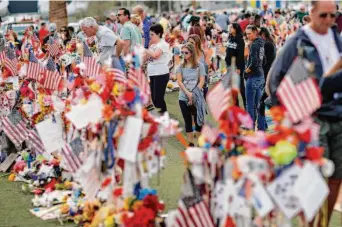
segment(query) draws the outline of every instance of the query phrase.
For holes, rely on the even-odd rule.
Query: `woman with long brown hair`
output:
[[[207,63],[206,60],[206,56],[204,50],[202,49],[202,45],[200,37],[196,34],[193,34],[189,36],[187,41],[193,44],[195,48],[196,54],[199,62],[202,63],[205,69],[205,82],[203,88],[203,92],[204,98],[205,98],[208,91],[208,84],[209,80],[208,76],[209,72],[209,68]]]
[[[182,48],[181,53],[184,59],[183,63],[180,66],[176,71],[177,79],[180,88],[179,95],[179,103],[180,107],[185,123],[185,128],[189,144],[189,146],[194,146],[194,139],[192,123],[194,118],[195,124],[195,129],[197,138],[200,134],[201,130],[201,125],[198,124],[197,119],[197,110],[193,103],[193,92],[196,87],[200,89],[203,87],[205,78],[205,70],[203,64],[200,63],[196,53],[196,49],[192,43],[186,43]]]

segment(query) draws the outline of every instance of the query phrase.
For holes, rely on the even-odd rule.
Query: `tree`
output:
[[[50,0],[49,3],[49,21],[57,24],[57,29],[59,29],[63,26],[67,26],[68,25],[67,6],[66,1],[62,1],[58,0],[59,1]]]

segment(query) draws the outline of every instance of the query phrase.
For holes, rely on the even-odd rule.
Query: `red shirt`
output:
[[[50,32],[46,29],[41,28],[39,31],[39,39],[42,44],[44,39],[49,33]]]
[[[242,30],[242,32],[244,32],[246,28],[249,24],[249,19],[243,19],[243,20],[239,22],[239,24]]]

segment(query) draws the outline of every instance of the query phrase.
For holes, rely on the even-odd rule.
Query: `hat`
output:
[[[49,26],[49,32],[55,32],[57,28],[57,27],[55,23],[51,23]]]
[[[200,17],[196,16],[191,16],[190,21],[190,22],[194,22],[195,23],[200,21]]]
[[[281,14],[281,10],[279,8],[275,10],[275,13]]]

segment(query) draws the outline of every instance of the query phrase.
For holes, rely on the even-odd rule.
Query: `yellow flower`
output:
[[[80,103],[84,105],[85,104],[87,103],[87,99],[83,98],[80,100]]]
[[[105,227],[114,227],[115,222],[114,221],[114,216],[109,216],[105,219],[104,223]]]
[[[98,93],[99,92],[101,88],[100,84],[99,84],[95,82],[94,82],[90,85],[90,89],[94,92]]]

